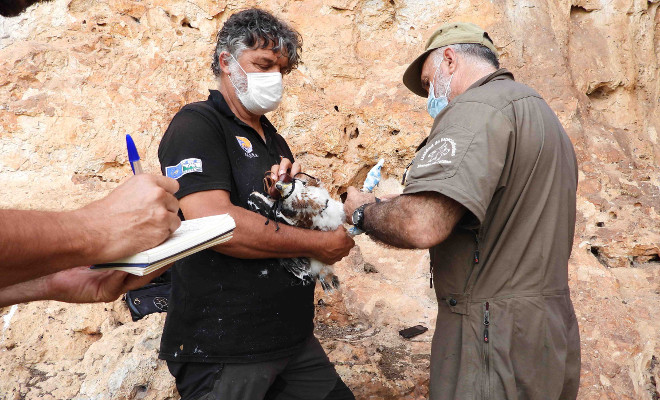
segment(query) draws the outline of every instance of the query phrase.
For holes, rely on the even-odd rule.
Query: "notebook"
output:
[[[158,246],[124,258],[107,263],[93,265],[91,269],[108,269],[124,271],[135,275],[142,276],[150,273],[175,261],[205,249],[227,241],[232,238],[235,223],[232,217],[227,214],[218,215],[182,221],[181,226],[164,242]]]

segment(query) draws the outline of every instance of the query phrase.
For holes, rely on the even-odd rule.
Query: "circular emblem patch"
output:
[[[155,297],[153,300],[154,305],[160,310],[163,311],[167,311],[168,307],[168,299],[164,297]]]

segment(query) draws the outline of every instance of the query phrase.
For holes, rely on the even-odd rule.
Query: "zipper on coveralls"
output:
[[[484,341],[484,365],[485,375],[483,383],[483,399],[489,399],[490,380],[489,345],[490,338],[489,337],[490,313],[489,308],[489,302],[485,302],[484,307],[484,318],[483,322],[484,326],[484,333],[483,337]]]
[[[475,240],[476,248],[475,248],[473,260],[475,264],[479,264],[480,255],[479,246],[479,242],[478,231],[474,230],[473,231],[473,232],[475,236]]]
[[[485,302],[484,321],[483,320],[484,327],[484,341],[485,343],[489,343],[489,335],[488,328],[490,323],[489,306],[489,302]]]

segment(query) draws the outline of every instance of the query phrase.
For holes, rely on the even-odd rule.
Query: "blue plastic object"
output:
[[[361,191],[364,192],[372,192],[379,183],[381,179],[381,169],[384,163],[384,159],[380,159],[376,165],[370,169],[364,182]],[[352,236],[359,235],[365,232],[353,226],[348,229],[348,234]]]
[[[128,133],[126,136],[126,141],[128,156],[129,161],[134,174],[136,173],[134,163],[140,161],[140,157],[134,142],[132,138]]]

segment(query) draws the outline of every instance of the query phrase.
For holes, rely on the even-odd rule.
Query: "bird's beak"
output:
[[[284,193],[291,185],[291,183],[287,183],[280,181],[279,181],[275,183],[275,187],[280,193],[280,194],[284,195]]]

